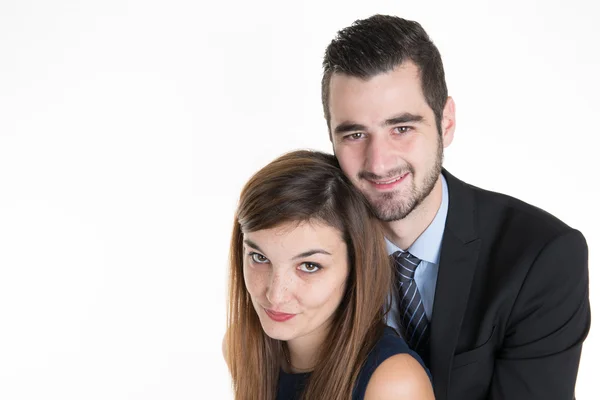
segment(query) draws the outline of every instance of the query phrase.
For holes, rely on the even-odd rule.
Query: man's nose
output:
[[[371,135],[368,140],[365,156],[365,168],[367,171],[380,177],[384,177],[391,167],[392,166],[390,161],[391,155],[391,147],[387,137],[383,135]]]

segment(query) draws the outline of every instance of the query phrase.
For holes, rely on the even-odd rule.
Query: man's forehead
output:
[[[332,78],[329,106],[331,118],[332,128],[336,125],[346,123],[358,123],[368,125],[375,124],[379,125],[387,120],[406,114],[428,116],[429,107],[420,87],[420,81],[413,78],[393,76],[392,75],[371,77],[369,81],[359,78],[340,74]]]
[[[412,81],[416,80],[420,85],[421,76],[420,71],[418,66],[410,60],[408,60],[390,69],[363,76],[359,76],[344,72],[333,72],[330,81],[330,89],[333,84],[338,85],[352,85],[377,84],[377,81],[388,79],[401,78],[404,80]]]

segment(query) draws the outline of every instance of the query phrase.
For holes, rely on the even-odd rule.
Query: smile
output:
[[[395,182],[401,179],[403,177],[398,177],[388,181],[375,181],[374,183],[382,185],[383,184],[390,184]]]
[[[385,181],[378,181],[368,180],[368,182],[372,184],[375,188],[380,189],[390,189],[396,186],[396,185],[404,180],[404,178],[408,176],[408,172],[404,174],[396,177]]]
[[[266,309],[264,309],[265,313],[272,319],[275,321],[279,322],[283,322],[288,320],[294,317],[296,314],[281,313]]]

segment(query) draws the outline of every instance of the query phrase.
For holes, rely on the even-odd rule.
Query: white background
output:
[[[594,312],[600,307],[596,264],[599,246],[598,189],[598,117],[600,86],[599,26],[596,2],[579,0],[561,1],[320,1],[312,3],[251,1],[207,2],[189,0],[139,1],[1,0],[0,5],[0,399],[230,399],[229,379],[220,351],[224,331],[227,255],[233,213],[241,186],[254,171],[285,151],[299,148],[330,149],[320,103],[321,56],[337,30],[375,13],[389,13],[420,21],[440,49],[445,65],[449,90],[457,105],[457,129],[454,143],[446,151],[445,165],[454,175],[473,184],[519,197],[552,213],[583,232],[590,247],[591,302]],[[597,322],[585,343],[577,387],[577,399],[600,399],[596,369],[600,344]]]

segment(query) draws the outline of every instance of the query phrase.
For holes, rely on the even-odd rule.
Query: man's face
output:
[[[329,102],[331,134],[334,151],[343,171],[358,189],[367,197],[379,219],[390,222],[404,218],[430,194],[441,173],[443,148],[449,145],[452,139],[454,124],[454,108],[451,98],[446,105],[442,122],[442,135],[438,134],[434,113],[427,103],[422,92],[418,68],[411,62],[405,62],[389,72],[379,74],[366,80],[341,74],[335,74],[331,77]]]

